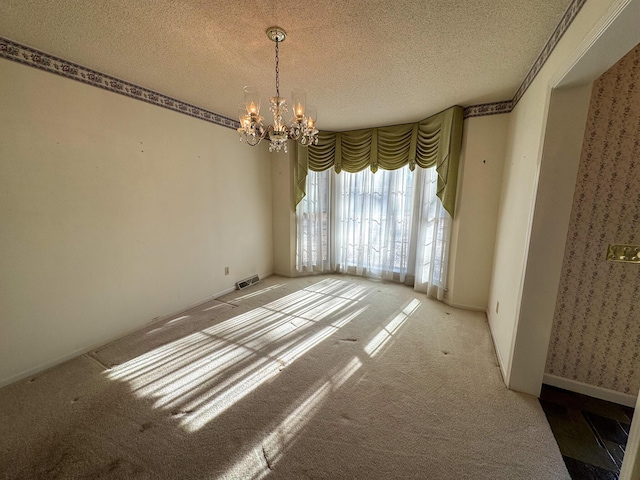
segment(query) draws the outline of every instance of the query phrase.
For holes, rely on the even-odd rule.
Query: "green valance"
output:
[[[318,146],[298,147],[297,153],[295,201],[297,205],[305,195],[307,170],[323,171],[334,166],[336,172],[344,171],[354,173],[369,167],[374,173],[380,168],[388,170],[398,169],[408,164],[412,171],[416,165],[423,168],[429,168],[435,165],[438,173],[437,195],[449,213],[454,216],[458,166],[461,148],[463,116],[463,109],[457,105],[417,123],[342,132],[319,132]]]

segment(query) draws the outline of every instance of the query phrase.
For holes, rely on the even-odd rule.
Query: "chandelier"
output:
[[[288,126],[283,120],[283,116],[288,112],[287,100],[280,96],[279,83],[279,43],[285,41],[286,33],[281,27],[269,27],[266,32],[268,38],[275,42],[275,77],[276,95],[270,98],[270,110],[273,116],[273,125],[264,126],[263,122],[264,118],[260,114],[260,95],[257,89],[248,86],[244,87],[244,103],[239,105],[238,111],[240,123],[238,130],[240,141],[244,140],[251,146],[257,145],[268,135],[270,143],[269,148],[270,152],[283,150],[287,153],[287,141],[291,139],[299,142],[304,146],[318,143],[318,131],[315,127],[317,112],[313,106],[306,106],[306,91],[298,89],[292,91],[293,115]]]

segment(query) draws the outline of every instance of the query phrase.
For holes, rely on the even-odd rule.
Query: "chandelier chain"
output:
[[[279,87],[279,54],[278,56],[279,50],[279,42],[277,37],[276,36],[275,43],[275,61],[276,83],[276,96],[280,98]]]

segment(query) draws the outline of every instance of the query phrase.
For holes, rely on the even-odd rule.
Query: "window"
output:
[[[436,196],[437,178],[436,168],[411,170],[407,166],[393,171],[379,170],[374,174],[368,169],[355,173],[344,172],[337,174],[331,169],[321,172],[308,171],[307,194],[297,207],[297,269],[302,272],[336,271],[395,280],[415,285],[416,289],[429,292],[441,299],[446,283],[447,254],[451,219]]]
[[[368,169],[355,173],[342,173],[336,177],[336,200],[334,204],[336,213],[336,270],[379,277],[396,275],[402,282],[407,272],[407,264],[411,231],[413,172],[407,167],[392,171],[380,170],[374,174]]]

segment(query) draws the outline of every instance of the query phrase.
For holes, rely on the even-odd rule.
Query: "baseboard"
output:
[[[465,310],[474,311],[486,312],[486,307],[482,307],[463,304],[458,303],[454,302],[447,298],[443,298],[442,301],[446,304],[454,308],[457,308]]]
[[[269,272],[271,273],[259,274],[258,275],[260,281],[261,281],[273,275],[279,275],[274,272]]]
[[[74,358],[105,346],[113,342],[129,335],[151,324],[166,320],[186,310],[193,308],[227,294],[236,291],[234,286],[208,296],[170,313],[156,317],[135,327],[119,333],[118,334],[99,341],[87,347],[84,347],[50,361],[41,364],[33,368],[15,375],[6,379],[0,380],[0,388],[23,379],[37,374]],[[271,275],[271,273],[258,276],[261,280]]]
[[[549,385],[596,398],[631,407],[635,407],[637,399],[636,396],[619,392],[604,388],[569,379],[545,373],[543,377],[543,383]]]
[[[287,273],[284,272],[274,271],[274,275],[283,277],[288,278],[293,278],[300,275],[296,275],[289,272]],[[263,278],[261,277],[260,277],[261,279]]]
[[[503,362],[502,356],[497,343],[494,336],[493,331],[489,317],[488,311],[485,308],[485,312],[492,342],[493,344],[495,355],[497,359],[499,366],[500,371],[502,375],[503,382],[508,389],[508,372],[506,366]]]
[[[40,373],[72,359],[85,354],[89,352],[103,347],[121,338],[123,338],[155,322],[161,321],[174,315],[170,314],[162,317],[157,317],[150,321],[141,324],[133,328],[90,345],[76,350],[70,353],[49,361],[43,363],[33,368],[15,375],[6,379],[0,380],[0,388]],[[188,307],[180,311],[186,310],[192,307]]]

